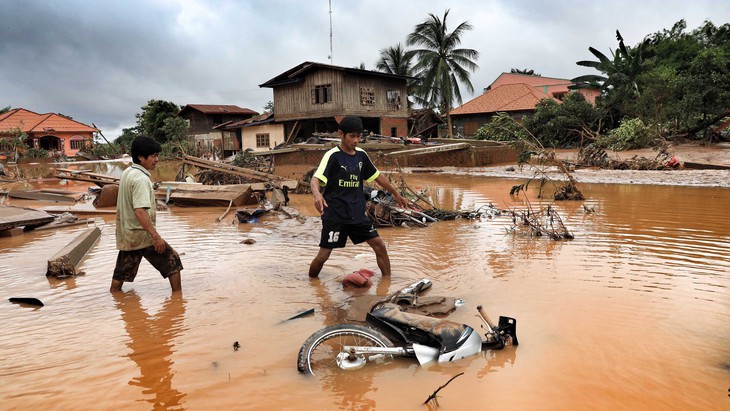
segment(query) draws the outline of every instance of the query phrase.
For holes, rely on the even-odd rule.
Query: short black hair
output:
[[[344,133],[342,134],[355,133],[363,133],[363,125],[362,121],[359,117],[355,116],[346,116],[339,122],[338,129]]]
[[[138,157],[141,156],[147,158],[148,156],[156,154],[161,152],[162,148],[159,142],[152,138],[146,135],[137,135],[132,142],[130,152],[131,150],[131,156],[134,163],[139,164],[140,162]]]

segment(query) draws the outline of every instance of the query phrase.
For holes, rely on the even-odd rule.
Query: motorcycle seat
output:
[[[382,321],[392,324],[401,328],[412,327],[434,336],[442,344],[442,348],[453,347],[469,327],[462,324],[447,320],[402,311],[401,307],[393,303],[384,303],[373,309],[370,314]]]

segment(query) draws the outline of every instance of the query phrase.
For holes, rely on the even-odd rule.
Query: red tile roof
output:
[[[74,120],[69,119],[54,113],[40,114],[21,108],[11,110],[0,117],[0,132],[7,131],[17,128],[26,133],[75,132],[95,132],[96,129],[87,125]]]
[[[188,110],[195,110],[201,112],[205,114],[234,114],[253,115],[257,115],[258,113],[254,111],[247,108],[243,108],[236,105],[215,105],[193,104],[188,104],[182,108],[178,114],[179,115]]]
[[[573,83],[570,80],[566,79],[555,78],[523,74],[513,73],[508,73],[504,72],[487,88],[495,88],[502,85],[523,83],[534,87],[551,86],[563,86],[567,87]]]
[[[501,112],[516,111],[533,110],[538,102],[543,99],[548,98],[558,102],[559,100],[555,99],[531,86],[523,83],[517,84],[507,84],[496,87],[455,109],[450,112],[451,115],[460,115],[490,113]]]

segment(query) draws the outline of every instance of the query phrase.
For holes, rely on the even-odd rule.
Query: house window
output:
[[[375,106],[375,95],[373,87],[360,87],[360,100],[362,106]]]
[[[315,86],[312,90],[312,104],[322,104],[327,103],[332,101],[332,87],[331,83],[326,85],[321,85]]]
[[[259,133],[261,134],[256,134],[256,146],[257,148],[264,147],[270,147],[270,137],[268,133]]]
[[[397,111],[401,109],[401,98],[399,90],[386,90],[387,106],[388,111]]]
[[[397,127],[391,127],[390,132],[391,130],[391,137],[396,137],[398,136],[397,133],[398,130]]]
[[[85,140],[78,139],[76,140],[70,140],[70,148],[73,149],[80,149],[84,147]]]

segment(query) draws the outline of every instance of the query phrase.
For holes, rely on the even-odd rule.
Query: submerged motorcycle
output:
[[[481,305],[477,307],[478,316],[483,321],[484,339],[469,325],[406,311],[399,303],[416,301],[420,292],[431,287],[431,280],[423,279],[375,304],[365,318],[367,325],[345,324],[325,327],[311,335],[304,343],[298,353],[297,365],[299,372],[306,374],[323,374],[339,370],[352,370],[361,368],[369,362],[383,361],[393,357],[415,357],[421,365],[436,361],[440,363],[451,362],[480,352],[487,349],[501,349],[508,345],[518,346],[515,318],[500,316],[496,326],[491,323]]]

